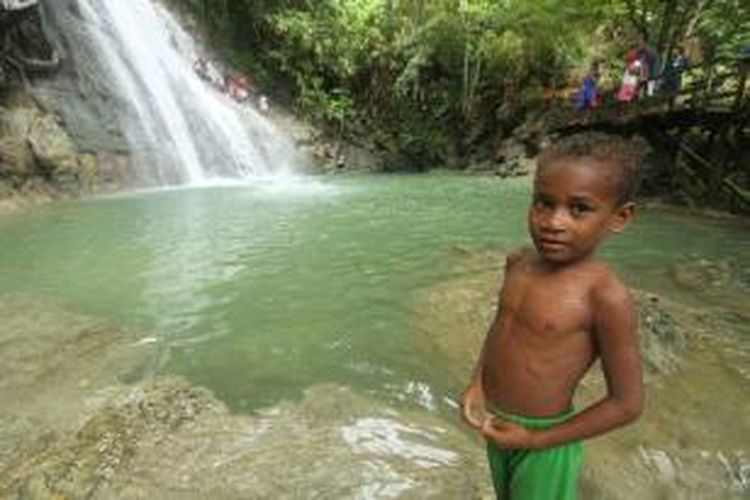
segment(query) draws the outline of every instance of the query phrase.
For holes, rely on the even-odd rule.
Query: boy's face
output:
[[[616,198],[617,177],[613,170],[591,158],[558,158],[537,171],[534,183],[534,191],[528,217],[529,231],[539,255],[546,261],[557,264],[571,263],[591,255],[599,244],[609,233],[620,232],[633,217],[633,203],[628,203],[618,206]]]

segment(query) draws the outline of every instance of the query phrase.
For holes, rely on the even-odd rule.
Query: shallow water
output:
[[[392,176],[339,178],[136,194],[58,204],[0,218],[0,294],[21,294],[57,304],[71,313],[100,318],[133,333],[150,349],[128,374],[129,381],[161,375],[181,375],[193,384],[206,387],[237,413],[256,415],[285,401],[300,400],[307,389],[327,384],[344,387],[386,407],[422,412],[456,430],[455,402],[471,359],[471,341],[453,341],[458,348],[435,347],[433,331],[441,330],[424,315],[440,316],[423,301],[437,290],[460,290],[466,303],[482,302],[476,310],[445,301],[448,316],[472,315],[467,324],[481,337],[487,300],[502,262],[501,251],[526,243],[525,214],[529,188],[527,179],[504,181],[492,178],[440,176]],[[750,260],[750,228],[736,220],[699,218],[661,209],[644,209],[632,228],[607,243],[601,252],[632,286],[678,301],[685,317],[698,311],[719,325],[707,339],[685,355],[682,369],[720,361],[709,384],[686,375],[665,395],[662,419],[680,407],[678,391],[712,391],[717,399],[750,396],[750,349],[746,302]],[[724,432],[712,443],[708,430],[707,448],[747,454],[750,446],[747,433],[728,446]],[[642,445],[659,432],[650,419],[637,461],[642,469],[661,455]],[[737,408],[728,406],[692,411],[699,422],[704,410],[707,430],[718,413],[730,417]],[[350,425],[349,437],[368,430],[373,419]],[[624,433],[630,450],[637,449],[639,437]],[[740,456],[731,470],[742,471],[748,460]],[[741,419],[736,431],[750,430],[750,423]],[[664,379],[656,379],[653,391],[661,390]],[[750,487],[740,480],[740,493]]]
[[[415,357],[407,323],[409,294],[440,280],[440,258],[453,247],[516,244],[523,240],[523,226],[517,223],[526,189],[521,182],[505,186],[491,180],[431,179],[399,177],[342,180],[334,182],[183,191],[93,200],[50,207],[0,221],[0,291],[22,291],[60,300],[76,311],[115,319],[122,324],[152,333],[160,347],[152,371],[183,374],[208,387],[234,407],[251,409],[267,405],[318,382],[342,382],[384,396],[401,396],[411,382],[433,387],[431,360]]]

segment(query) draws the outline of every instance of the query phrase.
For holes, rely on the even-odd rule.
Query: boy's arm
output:
[[[644,403],[644,395],[640,349],[637,336],[637,315],[632,297],[624,285],[609,277],[604,284],[594,288],[593,295],[595,340],[599,351],[607,387],[607,394],[603,399],[589,407],[572,419],[555,427],[535,433],[533,447],[544,448],[595,436],[631,422],[637,418],[642,411]]]
[[[484,432],[491,438],[510,448],[546,448],[599,435],[635,420],[641,413],[644,403],[644,394],[640,350],[636,333],[637,317],[632,297],[623,285],[610,278],[608,284],[593,292],[595,338],[600,355],[607,387],[607,395],[568,421],[545,430],[533,431],[511,424],[501,422],[497,428],[489,428],[485,423]]]

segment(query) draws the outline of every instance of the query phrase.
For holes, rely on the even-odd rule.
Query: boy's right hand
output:
[[[481,429],[487,417],[485,409],[485,400],[483,391],[478,384],[471,384],[466,391],[463,397],[462,406],[462,417],[465,422],[476,429]]]

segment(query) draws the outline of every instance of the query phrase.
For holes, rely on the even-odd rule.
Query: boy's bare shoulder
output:
[[[591,291],[591,296],[595,304],[607,307],[614,307],[633,308],[633,300],[632,295],[629,289],[609,266],[601,262],[597,262],[595,270],[596,277],[593,281]]]
[[[506,259],[506,271],[512,268],[518,263],[531,258],[535,255],[535,251],[530,247],[522,247],[507,254]]]

